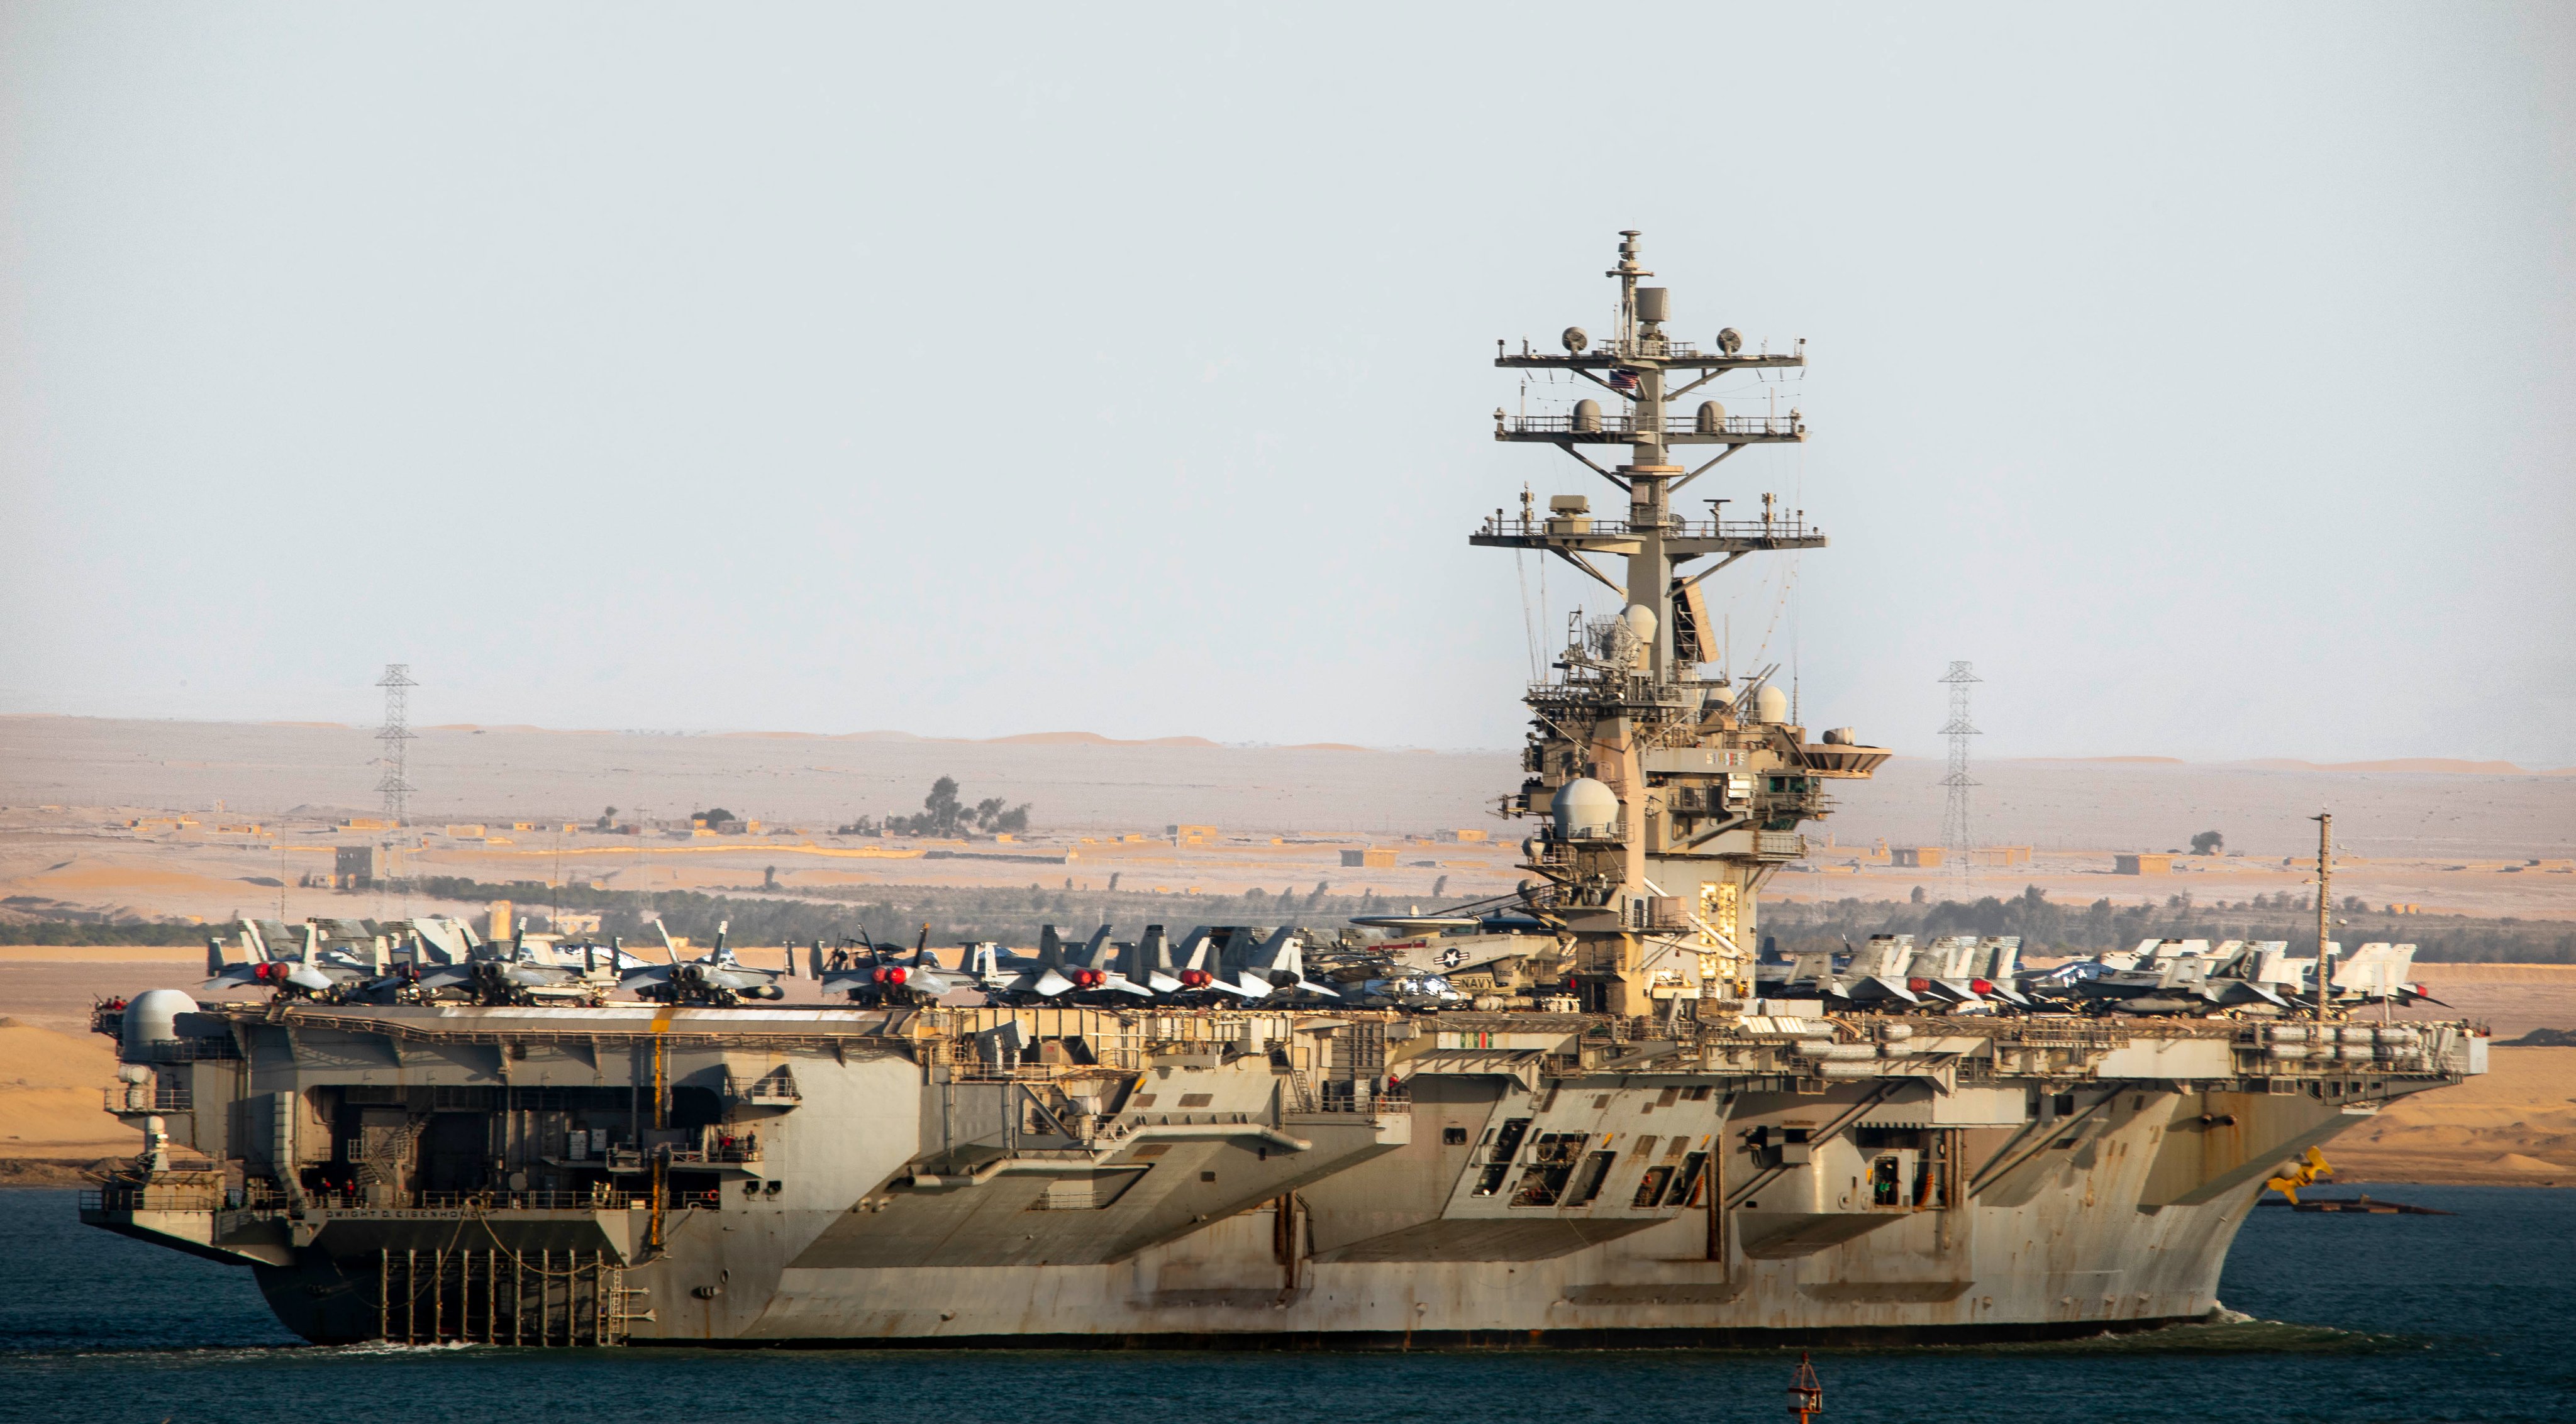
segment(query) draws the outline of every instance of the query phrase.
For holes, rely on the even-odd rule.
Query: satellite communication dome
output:
[[[1785,723],[1789,715],[1789,700],[1786,693],[1774,685],[1766,683],[1757,690],[1753,699],[1753,720],[1765,723]]]
[[[1610,835],[1615,828],[1620,812],[1620,803],[1616,794],[1603,782],[1587,777],[1569,782],[1559,789],[1553,801],[1554,822],[1557,839],[1576,839]]]
[[[1630,604],[1619,615],[1633,637],[1641,644],[1651,642],[1655,634],[1658,622],[1656,614],[1650,609],[1640,604]]]
[[[151,1044],[174,1041],[179,1037],[175,1024],[176,1015],[196,1012],[200,1006],[188,993],[174,989],[153,989],[138,995],[127,1005],[121,1021],[120,1040],[124,1054],[140,1056],[146,1054]]]

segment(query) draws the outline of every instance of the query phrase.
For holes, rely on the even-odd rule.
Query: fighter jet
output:
[[[1155,967],[1149,971],[1148,984],[1174,1003],[1189,1006],[1211,1006],[1269,996],[1273,988],[1266,982],[1249,984],[1222,971],[1230,938],[1237,934],[1250,935],[1248,930],[1199,926],[1188,932],[1177,947],[1164,946],[1161,926],[1149,926],[1147,937],[1154,945]]]
[[[1918,978],[1910,973],[1915,953],[1912,935],[1878,935],[1853,954],[1847,969],[1823,983],[1821,997],[1855,1006],[1896,1002],[1912,1005],[1924,1002],[1923,993],[1912,986]]]
[[[324,950],[318,925],[304,925],[300,954],[289,949],[291,932],[281,921],[241,921],[240,941],[247,960],[228,964],[221,938],[210,938],[207,945],[208,978],[201,988],[220,990],[237,987],[265,987],[280,999],[306,998],[332,1002],[375,975],[375,966],[339,950]]]
[[[2229,1008],[2258,1004],[2284,1005],[2277,990],[2249,971],[2261,962],[2247,954],[2240,942],[2232,942],[2213,954],[2206,940],[2142,941],[2136,950],[2071,961],[2032,979],[2024,987],[2032,996],[2056,1007],[2094,1013],[2209,1016]]]
[[[621,984],[634,989],[638,997],[657,1002],[733,1007],[745,1000],[776,1000],[784,998],[784,990],[776,981],[782,977],[801,977],[792,950],[788,952],[784,969],[775,971],[744,965],[735,958],[726,940],[730,921],[720,923],[714,948],[699,959],[683,960],[658,916],[654,923],[662,938],[671,962],[632,970],[623,975]]]
[[[1302,939],[1294,927],[1280,927],[1263,940],[1253,930],[1237,927],[1227,936],[1213,982],[1230,978],[1243,992],[1245,1000],[1302,994],[1325,999],[1340,999],[1336,989],[1306,979]]]
[[[2355,954],[2335,967],[2328,981],[2329,990],[2340,1003],[2367,1004],[2388,1000],[2400,1006],[2421,1002],[2442,1003],[2430,995],[2425,985],[2406,981],[2416,947],[2413,943],[2372,942],[2363,944]]]
[[[1204,971],[1195,970],[1176,959],[1162,924],[1148,924],[1138,941],[1114,945],[1112,968],[1126,983],[1140,986],[1152,996],[1169,999],[1182,994],[1206,978]]]
[[[411,953],[355,995],[371,1003],[466,1003],[486,1006],[601,1003],[628,970],[653,967],[653,962],[625,950],[615,937],[607,945],[530,942],[522,933],[505,945],[483,942],[457,921],[413,921]]]
[[[1971,936],[1944,936],[1915,954],[1907,974],[1906,989],[1929,1002],[1950,1004],[1952,1014],[1988,1011],[1998,1002],[2026,1008],[2028,1000],[2010,985],[2009,964],[2018,954],[2019,937],[1979,939]],[[2008,966],[2000,975],[1992,966],[2000,960]]]
[[[1052,923],[1042,927],[1041,941],[1034,960],[1004,953],[997,945],[977,945],[973,970],[999,1002],[1021,1004],[1054,1002],[1078,990],[1092,992],[1113,991],[1151,996],[1152,990],[1115,976],[1105,961],[1110,929],[1102,924],[1084,945],[1069,949]]]
[[[875,944],[863,931],[858,939],[844,939],[842,948],[859,945],[863,953],[845,957],[839,967],[827,968],[819,940],[810,949],[810,969],[826,995],[845,994],[851,1001],[882,1006],[931,1003],[958,989],[977,987],[976,978],[966,972],[947,970],[927,947],[928,924],[923,925],[919,941],[908,960],[901,956],[895,946]]]
[[[1834,977],[1834,954],[1829,950],[1804,951],[1784,961],[1757,962],[1755,969],[1756,992],[1766,998],[1789,998],[1822,997],[1824,988]]]

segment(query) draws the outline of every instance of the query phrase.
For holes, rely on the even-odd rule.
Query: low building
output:
[[[1392,848],[1369,847],[1357,849],[1345,849],[1340,852],[1340,862],[1344,867],[1367,868],[1391,868],[1397,864],[1397,851]]]
[[[1977,867],[2008,868],[2030,866],[2033,846],[1989,846],[1974,848],[1970,854],[1970,864]]]
[[[1932,846],[1912,846],[1908,847],[1891,847],[1889,852],[1892,868],[1935,868],[1943,865],[1945,856],[1943,848]]]
[[[2116,853],[2114,873],[2124,875],[2163,875],[2171,873],[2173,857],[2170,853]]]

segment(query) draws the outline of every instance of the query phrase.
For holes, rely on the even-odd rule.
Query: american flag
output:
[[[1613,369],[1609,375],[1609,384],[1614,388],[1625,391],[1635,389],[1637,385],[1637,378],[1631,371]]]

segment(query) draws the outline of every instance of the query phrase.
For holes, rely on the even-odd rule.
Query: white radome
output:
[[[127,1053],[138,1053],[151,1044],[178,1039],[175,1018],[180,1014],[198,1012],[199,1006],[189,993],[174,989],[152,989],[137,995],[126,1007],[121,1021],[120,1044]]]
[[[1553,801],[1554,824],[1558,839],[1578,839],[1609,834],[1617,824],[1620,812],[1620,800],[1610,787],[1598,780],[1586,777],[1569,782],[1559,789]]]

